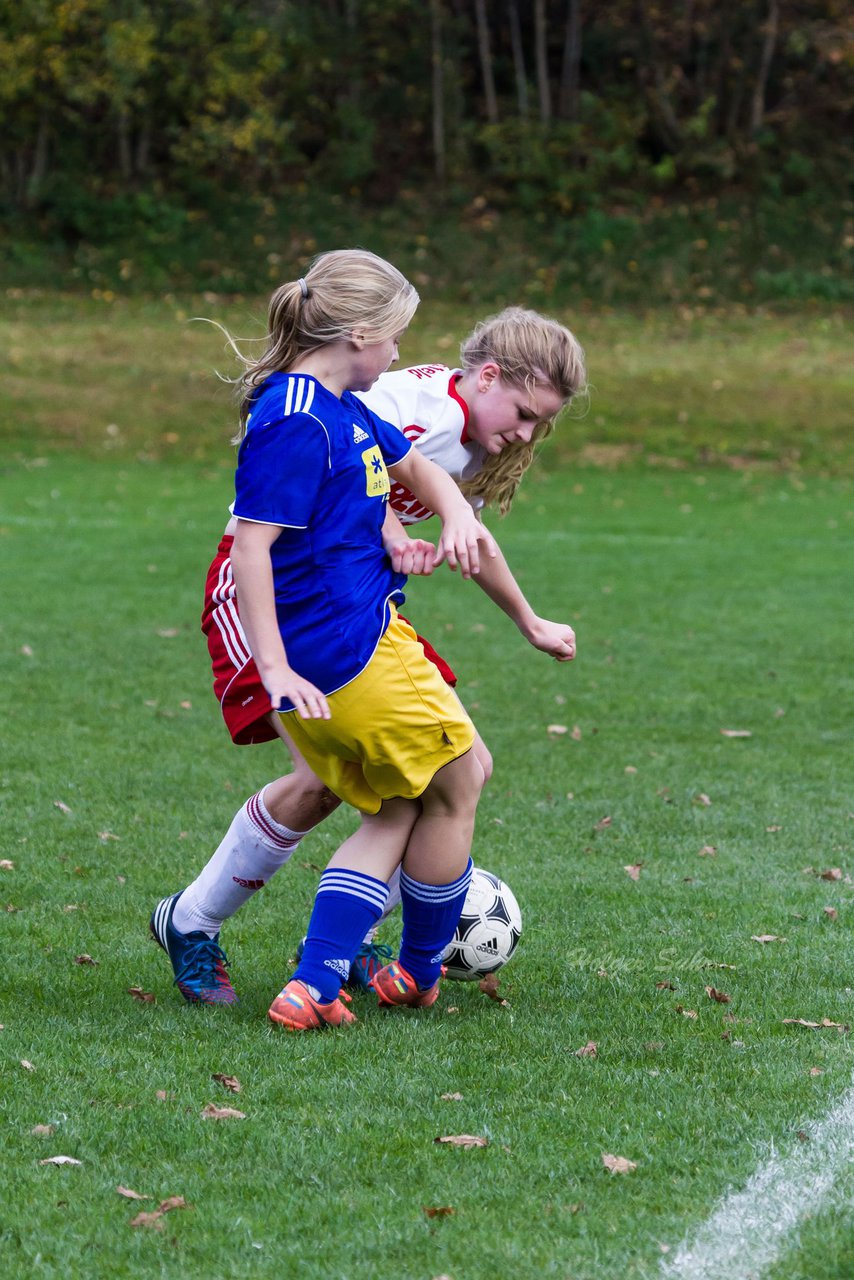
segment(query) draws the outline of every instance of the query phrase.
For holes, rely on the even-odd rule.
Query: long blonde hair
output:
[[[571,331],[557,321],[523,308],[510,307],[478,324],[461,346],[461,359],[464,370],[476,369],[490,361],[499,366],[503,381],[533,392],[537,385],[548,385],[560,396],[563,408],[575,397],[586,392],[586,373],[583,349]],[[505,447],[500,454],[489,457],[477,475],[459,486],[465,495],[481,497],[485,504],[497,507],[502,516],[508,513],[522,477],[533,460],[537,444],[554,430],[556,415],[537,427],[529,443],[518,442]]]
[[[240,402],[240,425],[234,444],[243,437],[255,389],[273,372],[287,371],[299,357],[360,331],[370,343],[383,341],[406,328],[419,304],[419,295],[411,283],[393,265],[367,250],[345,249],[317,255],[303,277],[280,285],[269,300],[266,348],[258,359],[247,358],[227,332],[228,343],[245,368],[236,382]]]

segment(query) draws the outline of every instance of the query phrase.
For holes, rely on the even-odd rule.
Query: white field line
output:
[[[836,1180],[847,1172],[854,1173],[854,1083],[826,1116],[803,1128],[809,1141],[799,1141],[785,1154],[774,1153],[751,1177],[742,1190],[728,1194],[710,1218],[661,1265],[660,1275],[668,1280],[756,1280],[784,1253],[800,1222],[820,1211],[831,1197]]]

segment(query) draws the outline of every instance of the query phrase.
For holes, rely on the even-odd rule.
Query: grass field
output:
[[[4,336],[11,361],[2,394],[7,433],[0,526],[4,554],[1,905],[6,906],[0,1008],[3,1083],[0,1266],[11,1277],[305,1277],[309,1280],[685,1277],[839,1280],[854,1273],[851,954],[854,895],[850,633],[854,524],[840,316],[775,317],[590,317],[578,322],[595,386],[589,414],[548,447],[498,536],[531,599],[546,615],[570,619],[579,635],[578,661],[560,667],[529,648],[475,587],[446,574],[412,588],[410,614],[461,673],[460,690],[497,762],[480,810],[474,860],[508,879],[524,911],[524,940],[501,980],[502,1007],[467,984],[446,984],[434,1010],[381,1014],[357,996],[358,1027],[324,1036],[285,1037],[264,1020],[306,922],[318,872],[353,820],[338,812],[222,935],[242,1003],[218,1012],[184,1007],[162,954],[145,936],[151,906],[195,874],[244,798],[281,768],[283,751],[231,746],[210,693],[205,646],[197,627],[203,578],[230,499],[229,404],[206,373],[221,347],[206,329],[171,325],[170,306],[18,299]],[[738,1263],[681,1263],[679,1249],[775,1152],[795,1182],[813,1144],[832,1176],[769,1255],[751,1262],[755,1231],[737,1222]],[[414,334],[413,359],[466,326],[449,310]],[[130,1221],[176,1195],[188,1205],[137,1228]],[[485,1149],[438,1146],[434,1138],[464,1133],[488,1138]],[[205,1119],[206,1104],[238,1108],[246,1118]],[[606,1172],[605,1153],[636,1164],[627,1174]],[[822,1125],[842,1105],[835,1148]],[[239,1078],[239,1095],[211,1079],[216,1072]],[[53,1155],[73,1156],[80,1166],[41,1165]],[[136,1204],[116,1193],[121,1185],[151,1198]]]

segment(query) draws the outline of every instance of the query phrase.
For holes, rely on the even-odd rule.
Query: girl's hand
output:
[[[466,579],[479,572],[481,552],[492,558],[497,555],[497,545],[485,525],[479,521],[470,508],[463,512],[444,522],[438,545],[433,560],[434,567],[446,561],[452,571],[459,566],[462,576]]]
[[[388,538],[384,542],[386,552],[391,560],[393,571],[409,576],[429,576],[433,573],[435,549],[434,545],[428,541],[403,535],[397,538]]]
[[[561,624],[537,617],[525,631],[526,637],[534,647],[554,657],[557,661],[564,662],[572,660],[576,655],[576,637],[573,629],[567,624]]]
[[[300,676],[285,663],[262,673],[263,682],[268,693],[274,710],[278,709],[283,700],[289,700],[293,705],[298,715],[303,719],[331,719],[331,714],[325,695],[309,681]]]

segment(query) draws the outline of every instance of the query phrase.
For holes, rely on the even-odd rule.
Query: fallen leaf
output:
[[[176,1096],[174,1092],[163,1090],[157,1090],[155,1095],[157,1100],[162,1101],[168,1101],[175,1100]]]
[[[213,1080],[223,1085],[224,1088],[233,1093],[239,1093],[242,1087],[240,1082],[236,1077],[220,1073],[215,1073],[211,1076]]]
[[[31,646],[27,644],[25,644],[21,647],[20,651],[23,656],[31,657],[34,656],[34,652]]]
[[[776,833],[782,830],[782,826],[778,825],[770,825],[765,828],[766,832],[771,833]]]
[[[141,1201],[150,1200],[152,1196],[142,1195],[133,1190],[120,1186],[116,1186],[116,1191],[119,1195],[127,1199],[135,1201]]]
[[[45,1137],[52,1136],[55,1132],[56,1126],[52,1124],[38,1124],[32,1128],[30,1132],[32,1136]]]
[[[487,1138],[473,1135],[462,1134],[458,1135],[441,1136],[434,1138],[434,1143],[451,1145],[466,1148],[480,1148],[489,1146],[489,1141]]]
[[[596,1042],[589,1041],[589,1042],[575,1051],[575,1056],[596,1059],[598,1056],[598,1046]]]
[[[110,840],[117,841],[122,838],[108,830],[98,832],[99,839],[103,842],[106,842]]]
[[[100,963],[95,960],[92,956],[86,953],[84,953],[74,957],[74,963],[79,965],[92,966],[96,966]]]
[[[637,1166],[636,1162],[631,1161],[626,1158],[608,1153],[602,1153],[601,1157],[604,1167],[612,1174],[625,1174],[635,1170]]]
[[[162,638],[173,638],[178,636],[179,632],[178,628],[163,628],[157,630],[157,635]]]
[[[623,869],[629,877],[629,878],[635,881],[639,879],[640,872],[644,864],[642,863],[637,863],[639,864],[625,865]]]
[[[675,984],[669,981],[665,980],[656,983],[656,989],[665,990],[671,990],[675,991],[677,988]]]
[[[705,807],[711,806],[712,802],[709,796],[705,793],[699,793],[695,799],[697,803]]]
[[[154,994],[149,992],[145,992],[142,988],[135,986],[127,989],[128,993],[131,994],[133,998],[139,1002],[152,1004],[156,1003],[156,998]]]
[[[824,1069],[814,1066],[809,1069],[809,1075],[812,1077],[816,1077],[824,1074]]]
[[[140,1212],[136,1217],[131,1220],[130,1225],[133,1229],[143,1227],[160,1231],[164,1228],[161,1220],[162,1216],[157,1210],[150,1212]]]
[[[456,1213],[456,1209],[450,1206],[422,1206],[423,1211],[428,1218],[432,1218],[446,1216],[452,1216]]]
[[[787,938],[774,935],[762,934],[764,935],[751,935],[751,940],[764,944],[775,941],[786,942]]]
[[[201,1111],[201,1115],[205,1118],[210,1118],[218,1120],[225,1119],[241,1119],[246,1118],[245,1113],[230,1107],[219,1107],[212,1103],[208,1103]]]
[[[831,920],[835,920],[838,919],[838,912],[836,908],[829,906],[825,906],[823,909],[824,914]]]
[[[499,994],[499,980],[496,974],[492,973],[487,975],[478,982],[479,990],[484,994],[494,1001],[498,1003],[503,1007],[508,1007],[508,1001]]]
[[[551,724],[547,726],[547,732],[549,736],[556,737],[565,735],[568,731],[568,727],[560,724]]]
[[[609,816],[605,816],[594,825],[594,830],[602,830],[612,825],[612,818]]]
[[[5,870],[13,870],[15,865],[13,861],[6,859],[2,859],[0,862],[0,869]]]
[[[573,741],[581,741],[583,736],[581,728],[577,724],[573,726],[570,735]]]
[[[441,1095],[441,1100],[452,1101],[459,1101],[463,1100],[463,1095],[457,1091],[452,1093],[446,1093]]]
[[[824,1018],[818,1022],[801,1019],[788,1018],[782,1020],[785,1025],[798,1025],[813,1029],[830,1028],[837,1028],[841,1030],[848,1030],[847,1025]]]
[[[696,1010],[686,1009],[680,1004],[676,1004],[676,1011],[686,1018],[694,1020],[697,1019],[698,1015]]]
[[[629,765],[624,768],[624,772],[628,775],[633,775],[638,773],[638,769],[634,766]]]
[[[830,868],[820,872],[820,878],[829,881],[838,881],[842,879],[842,872],[840,868]]]
[[[69,1156],[63,1155],[57,1155],[39,1161],[39,1165],[69,1165],[80,1166],[82,1162]]]
[[[65,814],[71,814],[72,812],[71,808],[64,802],[56,799],[53,803],[55,807]]]
[[[459,1006],[448,1006],[444,1009],[446,1014],[457,1014],[459,1011]]]
[[[35,1070],[34,1065],[29,1060],[23,1059],[19,1061],[21,1066],[28,1071],[32,1071]]]
[[[752,731],[744,729],[721,729],[719,733],[728,738],[748,738],[752,737]]]
[[[809,1135],[803,1130],[798,1130],[796,1135],[799,1140],[800,1141],[805,1143],[810,1141]]]
[[[180,708],[188,710],[192,708],[192,702],[188,700],[184,700],[180,702]]]
[[[716,1002],[725,1004],[730,1003],[731,999],[730,995],[711,986],[706,986],[705,991],[708,997]]]
[[[165,1214],[170,1211],[177,1209],[184,1209],[188,1207],[184,1197],[180,1196],[173,1196],[161,1201],[158,1207],[158,1212]]]
[[[704,845],[698,852],[697,856],[704,857],[704,856],[715,857],[717,853],[717,847],[709,845]]]

